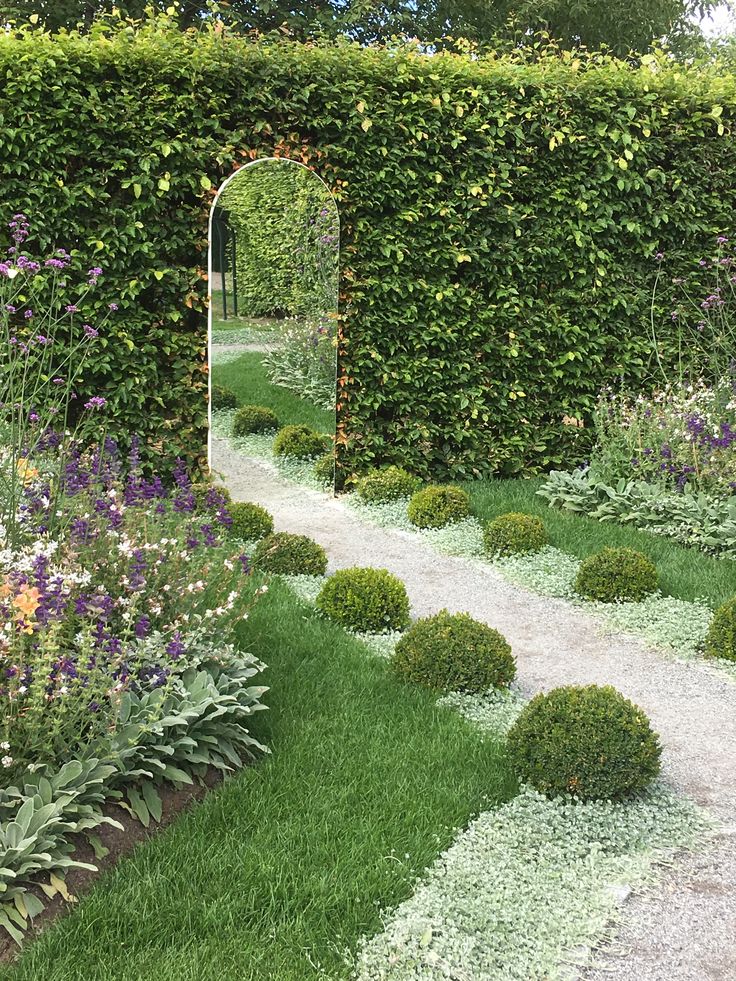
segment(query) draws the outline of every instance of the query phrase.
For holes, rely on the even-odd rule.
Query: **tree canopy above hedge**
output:
[[[600,386],[621,377],[630,388],[646,380],[650,354],[649,297],[655,252],[666,252],[675,272],[706,254],[736,205],[736,170],[731,133],[736,96],[734,76],[678,67],[654,56],[637,69],[608,58],[568,54],[472,58],[446,54],[428,57],[411,50],[253,42],[213,29],[185,35],[161,20],[141,30],[50,36],[34,31],[0,37],[0,69],[5,95],[0,122],[0,201],[6,213],[29,212],[39,246],[75,245],[107,270],[100,303],[118,302],[118,318],[101,343],[89,386],[109,398],[115,426],[159,441],[168,452],[196,456],[204,447],[206,373],[204,315],[207,218],[214,190],[237,166],[262,156],[286,156],[310,165],[332,190],[341,212],[342,316],[340,425],[344,466],[361,469],[379,460],[449,477],[565,464],[584,451],[585,431],[563,425],[563,416],[588,419]]]
[[[98,15],[117,9],[122,17],[141,18],[153,7],[162,10],[177,8],[177,22],[183,29],[199,26],[207,16],[224,17],[241,32],[285,30],[296,40],[344,36],[365,43],[383,42],[400,33],[429,43],[445,37],[463,38],[482,45],[503,43],[526,44],[534,32],[545,31],[566,47],[606,47],[622,57],[632,50],[647,50],[652,41],[666,37],[676,43],[703,37],[697,21],[722,0],[581,0],[447,0],[307,0],[232,0],[216,7],[216,15],[205,0],[105,0],[8,0],[0,3],[0,20],[36,16],[51,30],[72,29],[81,24],[88,29]]]

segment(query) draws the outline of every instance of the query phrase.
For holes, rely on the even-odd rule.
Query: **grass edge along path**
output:
[[[0,970],[2,981],[222,981],[296,981],[347,976],[346,951],[381,928],[380,908],[393,908],[411,894],[416,877],[426,869],[474,816],[511,798],[517,792],[498,741],[486,738],[459,716],[436,705],[434,694],[395,681],[382,659],[367,657],[364,647],[338,627],[323,620],[297,600],[286,585],[275,582],[240,630],[240,642],[269,665],[263,681],[272,686],[253,732],[272,749],[272,756],[240,773],[102,877],[78,907],[29,946],[17,965]]]
[[[538,516],[543,520],[549,533],[551,545],[580,559],[607,546],[626,546],[643,552],[657,564],[663,594],[690,601],[707,600],[714,608],[736,594],[736,561],[728,558],[718,558],[644,530],[610,521],[602,521],[553,507],[535,493],[544,481],[540,478],[511,478],[502,480],[491,479],[465,482],[459,485],[470,495],[472,512],[482,524],[501,514],[513,511],[520,511]]]
[[[706,811],[660,782],[631,801],[576,803],[564,799],[550,800],[528,787],[507,803],[479,815],[422,876],[410,898],[384,916],[384,930],[362,939],[354,956],[355,981],[442,981],[448,977],[492,981],[508,978],[549,978],[570,975],[566,968],[594,963],[596,946],[612,937],[622,912],[622,903],[632,890],[658,882],[661,865],[669,863],[676,852],[703,849],[718,825]],[[438,704],[459,713],[487,732],[504,736],[527,701],[513,684],[510,690],[471,694],[457,692],[438,698]],[[312,604],[325,577],[287,576],[290,587],[307,602]],[[390,657],[400,634],[358,635],[380,659]]]

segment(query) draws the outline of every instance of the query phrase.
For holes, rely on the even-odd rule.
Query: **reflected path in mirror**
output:
[[[210,468],[218,473],[218,454],[237,454],[239,473],[267,459],[286,472],[334,490],[335,428],[339,254],[339,218],[336,203],[325,183],[306,167],[290,160],[266,159],[240,168],[220,189],[211,213],[209,261],[210,415]]]

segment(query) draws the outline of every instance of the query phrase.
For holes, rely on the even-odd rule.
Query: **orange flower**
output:
[[[17,460],[16,466],[19,475],[23,480],[25,485],[31,484],[39,475],[39,471],[29,463],[27,459],[22,457]]]
[[[29,587],[28,584],[24,584],[19,593],[13,600],[12,604],[23,618],[32,617],[40,604],[40,591],[35,587]]]

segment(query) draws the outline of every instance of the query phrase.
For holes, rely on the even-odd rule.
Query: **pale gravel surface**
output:
[[[213,356],[216,361],[218,355],[223,354],[237,355],[247,352],[258,352],[265,353],[273,350],[276,344],[272,342],[259,342],[255,342],[228,344],[230,343],[217,343],[213,344]]]
[[[309,534],[327,549],[331,570],[356,564],[388,568],[406,583],[414,616],[428,615],[442,608],[469,613],[496,628],[508,638],[517,659],[520,687],[529,694],[564,684],[612,684],[648,713],[664,744],[664,776],[731,827],[736,827],[736,684],[706,666],[665,657],[636,638],[622,635],[605,636],[600,622],[562,600],[539,596],[508,583],[491,569],[477,562],[438,554],[414,534],[367,525],[341,502],[283,479],[269,462],[235,455],[224,439],[212,438],[212,467],[222,474],[235,499],[256,501],[269,509],[279,530]],[[654,895],[634,897],[627,904],[616,948],[601,952],[602,969],[584,975],[592,981],[610,978],[635,981],[693,981],[736,978],[736,840],[732,835],[719,838],[710,852],[685,859],[669,872]]]

